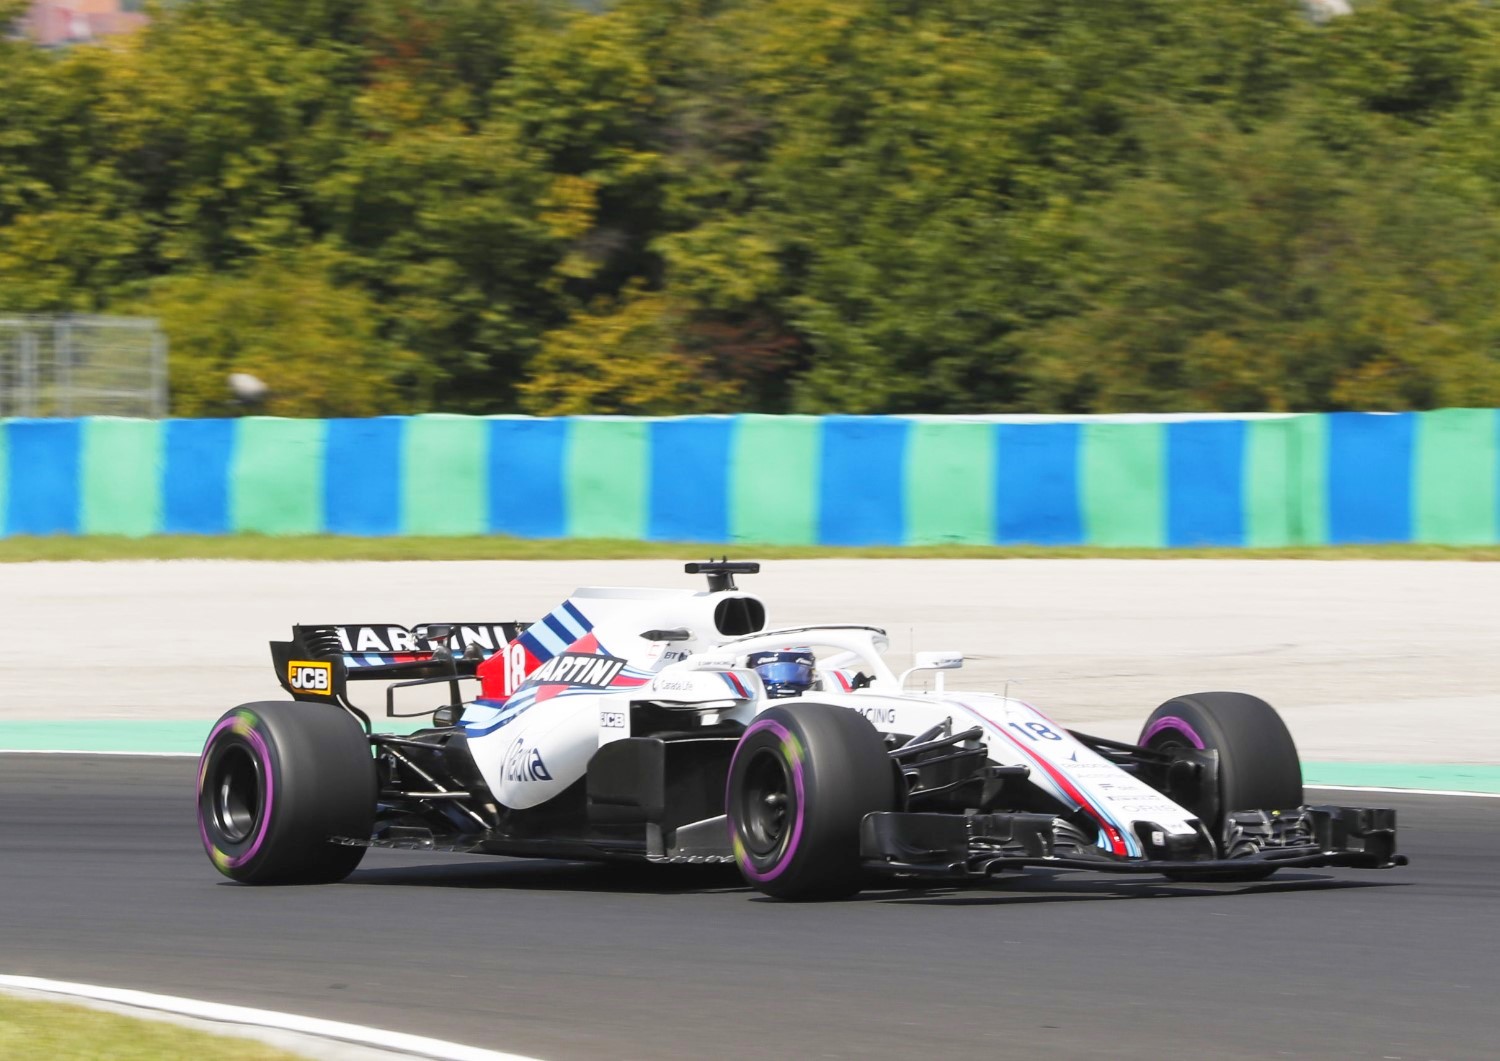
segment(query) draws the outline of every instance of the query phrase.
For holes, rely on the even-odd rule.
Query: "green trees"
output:
[[[601,13],[546,0],[191,0],[164,8],[141,38],[51,54],[0,39],[0,310],[158,312],[169,326],[176,412],[221,410],[228,371],[264,374],[282,412],[311,415],[440,409],[471,412],[922,411],[1403,408],[1500,402],[1495,289],[1500,278],[1499,8],[1479,0],[1366,0],[1354,15],[1315,25],[1294,0],[923,0],[619,0]]]
[[[1161,106],[1141,115],[1141,162],[1111,188],[1079,203],[1069,222],[1081,267],[1062,284],[1062,310],[1023,334],[1025,387],[1038,406],[1075,410],[1403,408],[1494,404],[1500,395],[1500,354],[1493,294],[1500,279],[1500,233],[1493,207],[1495,187],[1477,164],[1491,141],[1470,132],[1492,96],[1497,22],[1488,7],[1467,4],[1433,5],[1407,1],[1368,6],[1359,19],[1342,19],[1304,38],[1293,61],[1295,93],[1254,121],[1236,121],[1219,109]]]
[[[185,416],[229,415],[236,411],[225,389],[230,372],[249,372],[270,386],[270,396],[258,411],[281,416],[370,416],[388,412],[402,403],[393,381],[418,373],[414,355],[378,334],[379,306],[357,285],[337,283],[340,263],[324,248],[268,254],[233,274],[188,272],[158,281],[139,311],[159,318],[173,345],[171,382],[174,414]]]

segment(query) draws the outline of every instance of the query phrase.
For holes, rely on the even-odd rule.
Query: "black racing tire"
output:
[[[210,733],[199,763],[197,811],[201,840],[214,866],[233,880],[249,884],[326,884],[344,879],[360,862],[366,848],[332,843],[330,837],[369,838],[373,827],[377,796],[375,765],[365,732],[350,714],[334,705],[291,702],[261,702],[242,705],[221,717]]]
[[[726,809],[736,861],[746,881],[762,893],[783,900],[805,901],[845,898],[858,892],[864,883],[859,847],[860,824],[867,813],[897,809],[896,776],[882,738],[864,717],[846,708],[816,703],[773,707],[759,714],[742,735],[731,762],[726,792]]]
[[[1290,809],[1303,805],[1303,790],[1300,757],[1286,724],[1270,704],[1252,695],[1235,692],[1204,692],[1177,697],[1161,705],[1148,717],[1137,744],[1167,753],[1175,748],[1217,751],[1219,761],[1216,799],[1213,807],[1187,807],[1197,813],[1214,836],[1221,836],[1226,814],[1237,810]],[[1275,867],[1260,866],[1243,870],[1177,871],[1166,874],[1171,879],[1189,881],[1251,881],[1269,878]]]

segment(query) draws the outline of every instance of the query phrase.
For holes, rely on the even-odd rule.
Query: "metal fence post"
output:
[[[169,403],[167,366],[168,368],[168,341],[164,332],[158,327],[151,333],[151,382],[153,415],[157,418],[164,418],[168,415]]]
[[[73,414],[73,376],[71,326],[69,317],[62,317],[57,320],[54,330],[54,355],[57,359],[60,395],[59,414],[67,418]]]
[[[19,334],[19,399],[17,407],[20,416],[33,418],[36,414],[37,367],[37,338],[33,327],[23,327]]]

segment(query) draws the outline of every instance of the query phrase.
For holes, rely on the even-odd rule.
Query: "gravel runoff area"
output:
[[[961,649],[972,658],[964,671],[949,675],[950,687],[1005,687],[1072,727],[1129,740],[1153,706],[1177,693],[1233,688],[1262,695],[1283,711],[1306,759],[1462,763],[1500,763],[1500,564],[1454,562],[1218,560],[801,560],[772,562],[740,584],[766,599],[774,625],[843,620],[888,628],[898,671],[915,648]],[[418,622],[535,619],[579,585],[698,586],[674,561],[600,561],[264,563],[231,561],[45,562],[0,566],[0,720],[211,719],[236,703],[279,696],[265,644],[296,622]]]

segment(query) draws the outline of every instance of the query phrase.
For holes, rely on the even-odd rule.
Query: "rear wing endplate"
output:
[[[346,702],[347,683],[352,680],[402,680],[471,677],[482,661],[502,649],[530,624],[523,622],[482,622],[478,623],[423,623],[408,627],[392,624],[347,624],[295,625],[290,641],[271,641],[270,648],[279,684],[293,699],[314,702]]]

